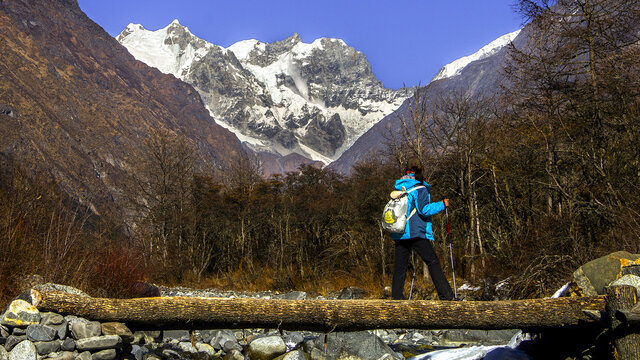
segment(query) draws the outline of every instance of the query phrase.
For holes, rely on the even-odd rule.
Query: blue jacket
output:
[[[430,197],[430,184],[422,183],[412,178],[404,178],[396,181],[395,186],[395,190],[402,190],[403,186],[407,191],[416,186],[423,185],[425,187],[407,194],[410,206],[409,205],[407,215],[408,217],[413,209],[417,207],[417,212],[410,218],[405,229],[404,233],[392,233],[391,236],[393,240],[401,240],[413,238],[425,238],[433,241],[432,225],[431,216],[443,211],[445,207],[443,202],[438,202],[432,203]]]

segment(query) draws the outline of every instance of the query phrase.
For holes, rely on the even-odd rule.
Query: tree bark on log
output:
[[[611,324],[613,340],[616,352],[615,359],[623,360],[640,359],[640,334],[637,327],[632,326],[628,323],[620,321],[615,315],[618,311],[628,311],[633,308],[636,303],[636,289],[628,285],[622,285],[618,286],[613,286],[606,288],[607,298],[607,310],[611,317]]]
[[[78,316],[93,320],[123,322],[137,329],[148,328],[165,329],[264,328],[295,330],[340,331],[393,328],[430,329],[461,328],[488,329],[532,329],[597,324],[583,310],[603,311],[605,307],[605,296],[485,302],[475,301],[456,302],[450,301],[349,300],[284,300],[203,298],[191,297],[164,297],[124,299],[92,298],[51,291],[43,292],[31,290],[32,304],[42,311],[50,311]]]

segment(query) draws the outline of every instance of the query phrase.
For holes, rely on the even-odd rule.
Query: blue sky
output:
[[[340,38],[367,57],[377,78],[388,88],[426,84],[436,74],[440,67],[458,58],[471,54],[498,37],[522,27],[522,19],[512,10],[513,0],[328,0],[318,1],[296,0],[115,0],[78,0],[81,9],[93,20],[114,37],[130,23],[142,24],[146,29],[156,30],[169,24],[173,19],[177,19],[195,35],[217,45],[226,47],[240,40],[255,39],[268,43],[281,40],[297,32],[305,43],[320,37]]]

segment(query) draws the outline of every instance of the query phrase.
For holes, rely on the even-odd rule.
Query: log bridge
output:
[[[619,357],[640,359],[640,307],[635,306],[637,301],[635,288],[628,286],[607,287],[607,295],[588,297],[573,297],[501,301],[468,301],[326,300],[242,299],[188,297],[160,297],[125,299],[97,298],[73,295],[61,292],[30,290],[31,303],[40,310],[74,315],[102,322],[123,322],[135,329],[158,329],[271,328],[285,330],[308,330],[324,332],[403,328],[412,329],[521,329],[528,330],[561,329],[591,326],[611,328],[617,353],[629,355]]]

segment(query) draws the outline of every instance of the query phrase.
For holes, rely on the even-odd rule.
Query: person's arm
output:
[[[424,216],[431,216],[437,214],[445,209],[445,205],[443,201],[435,202],[430,202],[429,200],[430,198],[428,190],[424,189],[425,190],[418,190],[417,200],[418,210],[419,213]]]

